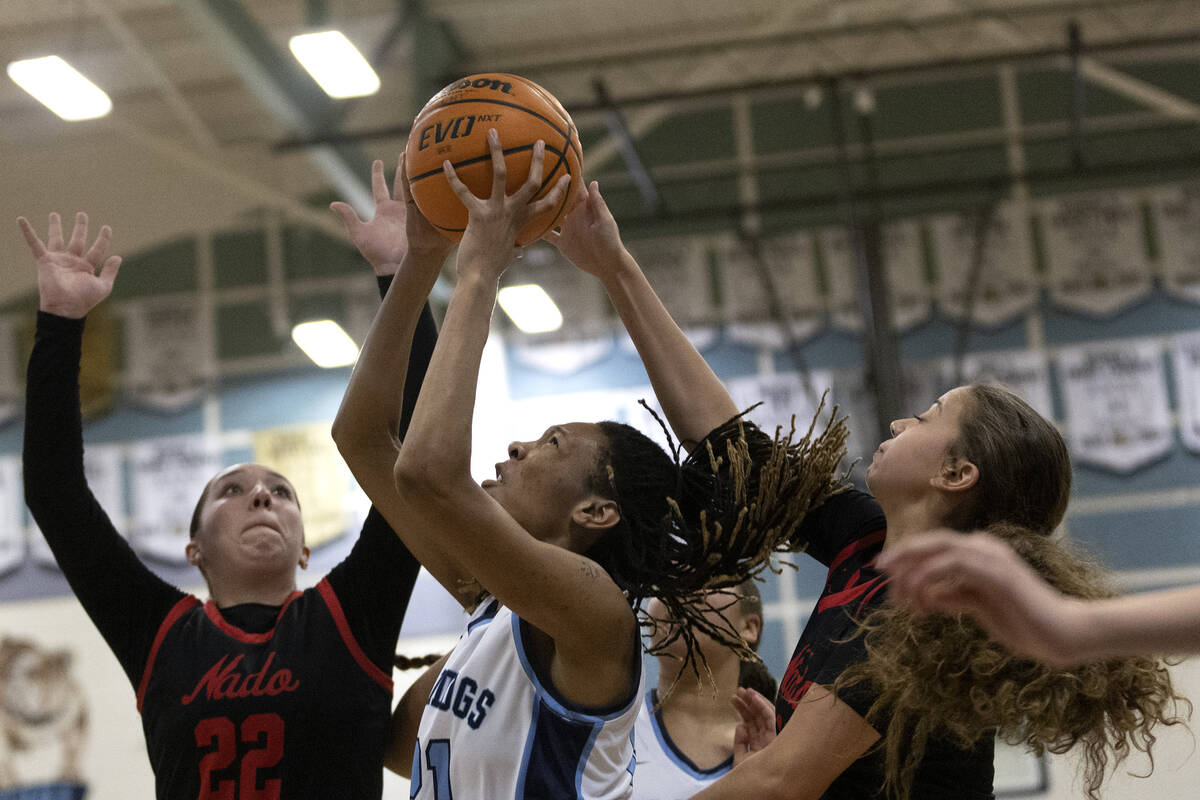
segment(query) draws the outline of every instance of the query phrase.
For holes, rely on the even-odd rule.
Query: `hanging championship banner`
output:
[[[203,435],[189,435],[136,442],[130,448],[132,518],[131,541],[136,549],[146,555],[170,564],[186,565],[185,548],[190,538],[189,527],[192,513],[208,480],[221,468],[219,449],[212,439]]]
[[[1200,181],[1154,191],[1150,198],[1158,236],[1159,254],[1165,289],[1174,295],[1193,302],[1200,302]]]
[[[772,319],[771,309],[758,265],[749,249],[740,239],[730,236],[721,239],[716,243],[723,310],[730,339],[740,343],[780,348],[788,344],[776,320]],[[817,273],[813,239],[806,232],[760,240],[760,257],[770,277],[771,286],[790,327],[790,335],[795,340],[802,340],[816,333],[824,318],[824,301]]]
[[[1184,444],[1190,451],[1200,453],[1200,332],[1175,336],[1172,351],[1178,403],[1178,419],[1181,437]]]
[[[18,325],[16,319],[9,317],[0,317],[0,424],[4,424],[14,419],[22,410],[24,394],[19,375],[16,334]]]
[[[602,284],[596,277],[580,269],[567,260],[549,243],[535,243],[525,248],[521,259],[503,275],[503,287],[532,284],[540,286],[551,298],[562,314],[563,322],[559,330],[540,333],[526,333],[511,325],[505,330],[507,341],[516,344],[527,344],[601,338],[611,334],[613,327],[613,313]]]
[[[831,374],[827,371],[810,372],[810,384],[815,398],[811,396],[801,376],[794,372],[771,374],[734,379],[727,382],[727,389],[740,412],[753,405],[762,403],[748,414],[747,418],[755,423],[768,435],[773,435],[778,426],[786,436],[794,421],[797,432],[797,438],[804,435],[811,423],[822,394],[831,383]]]
[[[97,502],[105,510],[117,531],[128,539],[128,527],[126,521],[121,447],[112,445],[88,445],[84,451],[84,473],[90,489]],[[34,524],[31,542],[31,553],[35,561],[43,566],[58,568],[44,536]]]
[[[174,411],[199,401],[213,383],[216,373],[215,346],[209,314],[203,313],[199,304],[179,301],[141,301],[126,307],[125,335],[128,390],[133,400],[139,404],[161,410]]]
[[[1124,343],[1102,347],[1066,348],[1059,351],[1058,357],[1073,456],[1076,460],[1127,474],[1169,453],[1173,446],[1164,364],[1160,346],[1153,341]]]
[[[977,354],[966,357],[963,363],[962,383],[991,382],[1000,384],[1024,400],[1046,419],[1054,419],[1054,414],[1048,365],[1045,358],[1040,352],[1029,350]]]
[[[693,236],[642,240],[628,243],[628,247],[671,315],[681,327],[710,324],[717,316],[713,295],[706,242]]]
[[[937,295],[941,310],[948,316],[961,319],[966,315],[968,307],[968,283],[975,257],[980,259],[971,313],[973,322],[987,326],[1001,325],[1030,310],[1036,302],[1039,285],[1034,263],[1028,220],[1015,204],[1007,203],[995,208],[985,226],[981,226],[976,214],[942,215],[931,218],[930,223],[939,276]],[[977,252],[977,237],[981,232],[984,237],[982,252]]]
[[[24,500],[20,458],[16,456],[0,457],[0,575],[21,566],[26,556],[26,540],[24,524]]]
[[[255,462],[271,468],[287,478],[295,488],[302,512],[306,545],[315,547],[346,533],[350,525],[349,490],[350,475],[330,435],[328,424],[308,424],[255,432],[252,437]]]
[[[882,260],[889,288],[893,323],[898,332],[907,330],[928,318],[931,311],[931,289],[927,280],[921,239],[920,226],[918,220],[902,220],[882,225],[880,230]]]
[[[1141,207],[1137,197],[1129,193],[1112,192],[1070,196],[1045,202],[1039,207],[1048,267],[1050,297],[1063,308],[1100,315],[1112,314],[1150,293],[1152,286],[1152,272],[1145,250]]]

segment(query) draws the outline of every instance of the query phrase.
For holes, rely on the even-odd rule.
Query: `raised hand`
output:
[[[571,176],[563,174],[547,194],[539,200],[533,199],[541,187],[545,145],[540,139],[534,145],[529,173],[524,183],[511,195],[506,194],[507,169],[498,134],[495,129],[490,129],[488,138],[493,168],[493,184],[489,198],[479,198],[460,180],[448,159],[442,165],[450,185],[469,211],[469,221],[459,248],[458,261],[459,276],[477,273],[496,281],[514,257],[516,236],[530,219],[560,204]]]
[[[88,218],[85,212],[78,212],[70,240],[64,243],[61,219],[57,213],[50,213],[46,243],[41,240],[28,220],[22,216],[17,219],[18,225],[36,260],[38,273],[39,306],[42,311],[79,320],[110,294],[122,259],[116,255],[108,256],[112,233],[111,228],[105,224],[91,246],[87,248]]]
[[[598,183],[594,180],[587,188],[584,198],[562,222],[559,231],[550,231],[543,238],[556,246],[563,255],[584,271],[602,278],[620,266],[626,251],[620,237],[618,226],[599,190]]]
[[[350,205],[339,201],[330,204],[330,208],[340,217],[352,241],[378,276],[395,274],[404,258],[410,251],[415,255],[429,256],[440,264],[453,244],[431,225],[420,212],[411,196],[404,170],[404,156],[401,152],[391,190],[387,184],[382,160],[375,160],[372,165],[372,192],[375,204],[375,216],[365,223]]]
[[[741,718],[735,732],[733,758],[735,767],[755,753],[761,751],[776,738],[776,722],[774,705],[755,689],[740,687],[730,702],[738,712]]]

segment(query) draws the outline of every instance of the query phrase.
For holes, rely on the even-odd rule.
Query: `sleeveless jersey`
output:
[[[488,599],[471,615],[466,628],[432,689],[419,725],[410,781],[410,797],[431,800],[510,798],[517,800],[616,800],[629,797],[634,766],[632,733],[642,694],[641,661],[636,657],[637,687],[627,702],[614,709],[583,710],[559,697],[547,680],[537,674],[523,642],[529,631],[526,623],[494,599]]]
[[[701,769],[677,748],[663,724],[661,713],[656,712],[657,699],[655,691],[648,691],[636,721],[634,734],[636,767],[632,800],[684,800],[698,793],[731,770],[733,765],[732,754],[726,761],[709,769]]]
[[[280,610],[274,628],[262,634],[249,634],[225,621],[213,602],[203,604],[190,594],[179,601],[160,625],[136,693],[159,799],[248,800],[291,798],[380,798],[382,791],[382,761],[390,724],[391,678],[370,661],[353,638],[336,595],[326,579],[315,587],[292,595]]]

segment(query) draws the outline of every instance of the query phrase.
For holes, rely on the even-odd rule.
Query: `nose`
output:
[[[889,432],[892,437],[896,436],[908,427],[908,423],[912,421],[911,419],[907,418],[893,420],[889,426]]]
[[[271,494],[268,488],[262,482],[258,482],[253,487],[250,494],[251,502],[253,508],[268,507],[271,505]]]
[[[527,444],[523,442],[513,441],[508,446],[508,454],[511,459],[519,460],[524,458],[527,452]]]

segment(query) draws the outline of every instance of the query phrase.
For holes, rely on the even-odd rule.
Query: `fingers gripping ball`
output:
[[[511,74],[489,73],[468,76],[447,86],[435,95],[416,117],[405,151],[406,170],[413,199],[428,221],[454,242],[460,240],[467,225],[467,211],[444,176],[442,162],[449,159],[461,179],[476,196],[489,197],[492,183],[492,162],[487,138],[489,129],[496,128],[503,146],[507,168],[506,191],[511,195],[527,178],[534,145],[539,138],[545,142],[545,159],[541,188],[535,199],[545,196],[565,172],[571,176],[571,184],[563,202],[532,219],[518,234],[518,246],[536,240],[556,225],[582,196],[581,151],[577,130],[568,112],[549,92],[531,81]]]

